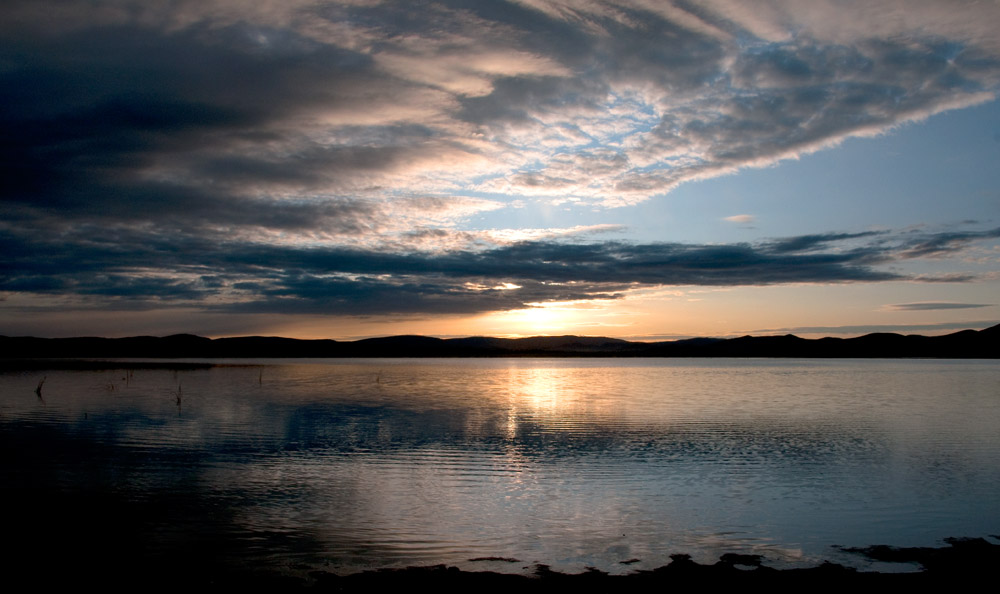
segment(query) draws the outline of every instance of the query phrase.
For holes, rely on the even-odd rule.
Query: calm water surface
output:
[[[1,481],[8,507],[28,514],[18,538],[44,528],[67,554],[86,547],[95,534],[124,554],[210,556],[214,562],[345,572],[375,567],[446,563],[466,568],[519,572],[537,562],[574,573],[590,566],[618,574],[667,564],[671,553],[685,552],[706,563],[729,551],[761,554],[770,566],[811,565],[826,559],[862,567],[864,563],[831,545],[940,545],[942,537],[1000,535],[1000,361],[560,359],[220,361],[200,369],[37,370],[0,372]],[[41,399],[33,390],[45,376]]]

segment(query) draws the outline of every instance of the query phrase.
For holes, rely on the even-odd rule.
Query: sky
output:
[[[273,335],[343,339],[402,334],[449,336],[601,335],[638,340],[753,334],[856,335],[874,331],[931,334],[991,326],[1000,320],[1000,7],[996,1],[765,1],[541,0],[404,2],[300,0],[5,1],[0,13],[0,334],[56,337],[191,333],[207,336]]]

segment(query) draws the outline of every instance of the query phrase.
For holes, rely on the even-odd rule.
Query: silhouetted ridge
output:
[[[258,336],[211,339],[189,334],[180,334],[163,337],[143,336],[120,338],[83,337],[54,339],[0,336],[0,358],[136,358],[359,357],[495,357],[499,356],[620,357],[783,357],[828,358],[888,358],[911,357],[940,358],[1000,358],[1000,324],[983,330],[964,330],[941,336],[904,335],[892,333],[874,333],[852,338],[805,339],[791,334],[776,336],[744,336],[730,339],[698,338],[648,343],[603,337],[561,336],[544,336],[514,339],[489,337],[476,337],[445,339],[414,335],[390,336],[353,341],[309,340]]]

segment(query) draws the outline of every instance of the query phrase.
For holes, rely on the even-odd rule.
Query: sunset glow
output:
[[[877,330],[931,334],[992,325],[1000,314],[1000,41],[1000,5],[990,2],[666,2],[566,0],[402,3],[317,0],[260,5],[208,0],[196,3],[104,1],[81,4],[41,1],[7,3],[0,18],[5,182],[0,193],[0,334],[50,336],[194,333],[213,337],[258,334],[347,339],[394,334],[526,336],[581,333],[646,340],[753,333],[856,334]]]

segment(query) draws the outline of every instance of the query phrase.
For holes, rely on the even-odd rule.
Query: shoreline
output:
[[[373,588],[414,587],[432,588],[438,592],[499,591],[542,592],[605,592],[613,589],[634,592],[659,592],[671,587],[718,585],[810,586],[820,584],[838,586],[867,585],[955,584],[970,579],[992,578],[1000,562],[1000,546],[981,538],[947,538],[945,547],[895,547],[884,545],[844,549],[874,561],[916,565],[917,571],[901,572],[861,571],[835,563],[824,562],[815,567],[780,569],[768,567],[759,555],[728,553],[712,564],[697,563],[686,554],[673,554],[670,563],[655,569],[617,575],[592,568],[578,574],[553,571],[548,565],[535,565],[532,574],[511,574],[492,571],[469,571],[443,565],[372,570],[346,575],[316,571],[309,573],[310,581],[298,583],[303,590],[347,592],[369,591]],[[287,576],[276,578],[287,586],[294,585]]]
[[[655,569],[617,575],[594,569],[574,574],[553,571],[548,565],[534,565],[530,574],[462,570],[445,565],[417,566],[395,569],[375,569],[345,575],[302,568],[299,574],[272,569],[199,566],[193,567],[180,558],[136,559],[122,567],[105,571],[91,563],[54,572],[51,567],[35,567],[43,586],[79,587],[83,583],[99,586],[104,592],[141,589],[159,591],[207,587],[246,592],[365,592],[386,588],[426,588],[438,592],[604,592],[623,589],[630,592],[662,592],[665,588],[680,587],[728,586],[809,587],[819,584],[836,587],[863,586],[955,585],[974,580],[995,579],[996,568],[1000,566],[1000,546],[981,538],[948,538],[944,547],[895,547],[884,545],[845,549],[874,561],[918,564],[921,569],[913,572],[866,572],[829,562],[807,568],[777,569],[768,567],[759,555],[726,553],[713,564],[698,564],[686,554],[673,554],[671,563]]]
[[[438,592],[500,591],[539,592],[602,592],[625,589],[630,592],[661,591],[668,587],[718,585],[748,586],[753,585],[783,586],[832,585],[902,585],[934,583],[955,584],[967,579],[992,577],[1000,563],[1000,546],[981,538],[947,538],[945,547],[893,547],[885,545],[844,549],[875,561],[917,564],[921,569],[911,572],[865,572],[828,562],[811,568],[777,569],[767,567],[759,555],[726,553],[715,564],[698,564],[686,554],[671,554],[671,563],[652,570],[642,570],[622,575],[614,575],[595,569],[575,574],[557,572],[544,565],[537,565],[531,575],[501,573],[492,571],[466,571],[444,565],[373,570],[347,575],[314,571],[309,574],[309,581],[299,581],[297,585],[304,590],[323,592],[342,592],[369,591],[373,588],[426,587]],[[285,590],[296,585],[295,577],[275,576],[275,584]],[[266,586],[262,580],[256,586]]]
[[[768,567],[761,555],[725,553],[714,564],[699,564],[686,554],[671,554],[671,563],[658,568],[617,575],[594,569],[574,574],[553,571],[546,565],[535,565],[532,575],[510,574],[491,571],[465,571],[443,565],[373,570],[343,576],[327,572],[310,572],[314,587],[320,590],[353,591],[382,586],[425,584],[441,591],[475,588],[481,590],[517,588],[524,591],[550,592],[554,590],[605,591],[609,588],[627,588],[631,591],[658,590],[665,586],[719,584],[812,584],[821,581],[847,585],[873,583],[904,584],[939,580],[949,582],[976,577],[994,576],[1000,564],[1000,546],[981,538],[946,538],[944,547],[898,547],[879,545],[842,550],[879,562],[916,565],[917,571],[901,572],[862,571],[826,561],[815,567],[779,569]]]

